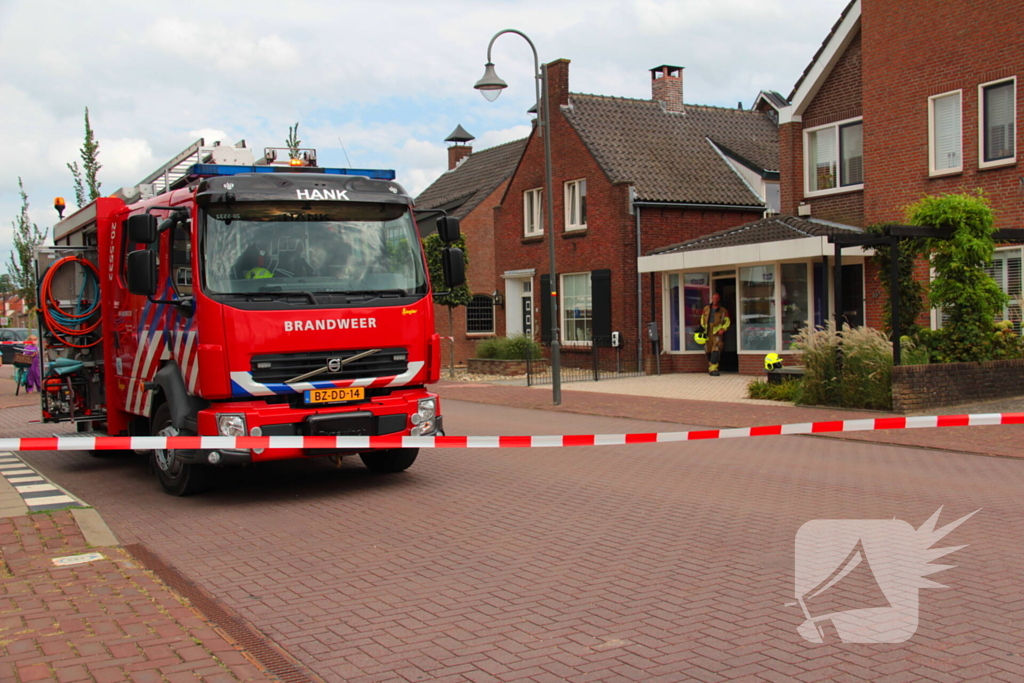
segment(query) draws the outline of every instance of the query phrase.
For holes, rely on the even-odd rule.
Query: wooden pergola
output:
[[[894,367],[901,364],[901,326],[899,306],[900,297],[899,276],[899,245],[902,240],[912,238],[950,239],[954,231],[949,228],[941,229],[921,226],[893,225],[888,228],[889,235],[847,234],[831,234],[827,240],[835,245],[834,282],[834,296],[833,300],[834,316],[837,331],[842,331],[842,318],[841,305],[843,289],[842,274],[842,248],[855,246],[869,247],[886,245],[890,247],[890,303]],[[1001,229],[992,234],[994,241],[999,244],[1024,243],[1024,229]]]

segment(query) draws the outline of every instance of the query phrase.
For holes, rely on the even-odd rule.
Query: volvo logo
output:
[[[342,366],[342,360],[339,358],[330,358],[327,364],[328,370],[332,372],[337,372],[341,370]]]

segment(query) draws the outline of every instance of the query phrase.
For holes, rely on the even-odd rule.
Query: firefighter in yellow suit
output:
[[[721,296],[717,292],[712,295],[712,300],[710,304],[704,307],[701,317],[701,324],[707,339],[705,350],[709,363],[709,375],[714,376],[719,376],[718,370],[721,353],[724,347],[724,333],[730,326],[731,322],[728,310],[721,305]]]

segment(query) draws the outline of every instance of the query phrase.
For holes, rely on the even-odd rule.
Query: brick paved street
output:
[[[53,481],[96,506],[123,543],[143,543],[328,681],[545,681],[700,680],[801,681],[1022,680],[1024,610],[1018,569],[1024,559],[1020,494],[1024,464],[1017,460],[824,438],[764,437],[751,440],[595,448],[425,451],[409,473],[374,477],[355,462],[336,469],[323,461],[275,464],[236,473],[217,492],[181,500],[161,494],[141,458],[93,458],[81,453],[23,453]],[[943,561],[956,567],[932,577],[949,588],[921,590],[920,627],[909,643],[887,645],[809,644],[795,630],[804,618],[794,603],[794,540],[799,527],[811,519],[901,519],[918,527],[942,505],[941,524],[982,509],[938,545],[969,545]],[[448,400],[445,426],[451,434],[610,433],[679,429],[671,424],[553,410],[531,410]],[[672,408],[685,424],[716,424],[742,416],[728,403],[680,414],[681,403],[640,403],[648,415]],[[784,422],[826,418],[830,411],[767,406]],[[602,395],[603,409],[567,399],[567,408],[624,413],[632,400]],[[770,423],[765,413],[746,413],[752,423]]]
[[[0,546],[5,567],[0,572],[0,681],[23,682],[124,681],[221,681],[269,681],[256,666],[212,628],[181,599],[146,572],[121,548],[101,548],[103,559],[75,566],[55,567],[52,558],[82,555],[91,551],[69,511],[0,519]]]

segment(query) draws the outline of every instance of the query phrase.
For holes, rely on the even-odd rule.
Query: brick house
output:
[[[594,348],[611,346],[614,331],[620,342],[617,353],[633,364],[650,355],[645,326],[656,317],[651,278],[640,278],[636,258],[645,251],[743,224],[763,216],[778,180],[777,125],[763,112],[683,104],[683,68],[664,65],[651,70],[652,98],[648,100],[571,93],[569,85],[569,60],[561,59],[548,65],[551,129],[554,226],[544,226],[544,142],[535,129],[495,214],[495,264],[498,290],[504,289],[506,306],[497,326],[499,334],[527,333],[547,342],[551,337],[551,291],[548,238],[554,240],[558,282],[554,284],[564,362],[586,364]]]
[[[448,149],[448,170],[416,198],[417,212],[436,208],[460,219],[468,257],[467,282],[474,297],[470,305],[451,310],[453,334],[449,335],[449,307],[435,304],[436,329],[445,338],[454,336],[455,363],[462,366],[473,354],[476,343],[481,339],[495,336],[495,292],[495,283],[493,224],[494,209],[500,200],[525,146],[525,139],[474,152],[469,144],[474,138],[459,125],[445,141],[453,143]],[[434,232],[433,224],[439,214],[425,214],[419,222],[422,234]],[[449,361],[448,348],[444,348],[442,362]]]
[[[1024,19],[1018,3],[1007,0],[977,3],[962,0],[945,4],[941,13],[924,0],[893,3],[880,0],[852,0],[786,99],[768,90],[757,99],[755,107],[778,119],[782,215],[648,254],[638,260],[640,270],[662,278],[662,331],[671,367],[699,363],[700,350],[687,348],[693,311],[707,291],[704,278],[735,271],[740,279],[740,295],[734,307],[742,372],[756,372],[766,351],[787,351],[793,330],[803,323],[821,324],[834,315],[833,265],[826,236],[884,222],[902,222],[905,207],[924,195],[984,188],[997,214],[997,228],[1024,228],[1017,120],[1022,108],[1017,81],[1024,68]],[[873,265],[859,247],[843,250],[841,315],[850,323],[881,327],[883,294]],[[990,271],[1006,292],[1020,298],[1021,247],[1001,248]],[[963,26],[992,26],[1003,39],[964,42]],[[1006,309],[1005,316],[1020,321],[1019,303]]]

